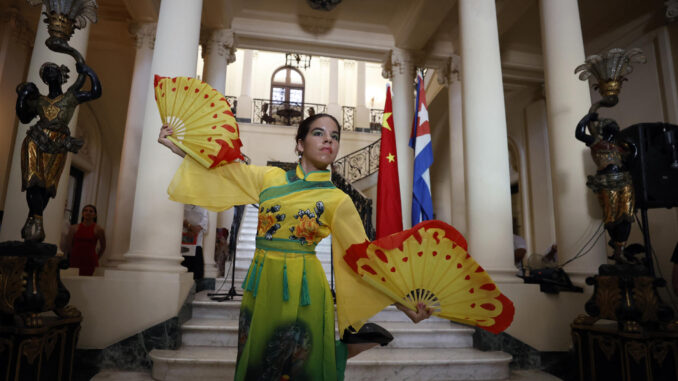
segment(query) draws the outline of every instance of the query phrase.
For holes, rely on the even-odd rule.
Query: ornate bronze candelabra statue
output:
[[[22,123],[26,124],[38,116],[38,122],[30,127],[22,145],[21,157],[22,179],[22,191],[26,192],[29,213],[21,232],[22,238],[26,241],[43,242],[45,235],[42,220],[42,214],[50,199],[56,195],[56,190],[64,165],[67,152],[77,153],[83,144],[81,140],[71,137],[68,125],[76,107],[81,103],[96,99],[101,96],[101,85],[94,71],[87,66],[81,54],[67,43],[75,28],[83,28],[86,24],[86,20],[96,21],[96,4],[94,0],[46,1],[46,20],[50,36],[45,43],[51,50],[70,55],[76,60],[76,69],[78,77],[73,85],[64,93],[61,86],[68,80],[68,68],[49,62],[43,64],[40,69],[40,78],[49,88],[48,95],[41,95],[34,83],[22,83],[17,88],[18,97],[16,107],[17,114]],[[90,91],[82,91],[88,77],[91,83]],[[37,5],[41,2],[31,1]]]
[[[575,137],[588,146],[597,168],[595,175],[588,177],[587,186],[594,191],[603,210],[604,226],[610,238],[609,243],[614,251],[611,257],[616,264],[604,264],[599,267],[598,274],[586,279],[587,284],[594,286],[593,294],[585,305],[586,315],[580,315],[572,324],[573,344],[578,361],[580,380],[598,379],[615,380],[665,380],[678,378],[678,333],[670,329],[673,312],[660,298],[656,288],[666,286],[665,280],[654,276],[647,220],[647,194],[638,186],[643,172],[639,172],[648,144],[634,137],[634,132],[647,125],[643,123],[629,127],[622,131],[613,119],[599,118],[597,111],[602,107],[614,107],[618,102],[622,84],[632,69],[631,63],[645,63],[645,57],[639,49],[612,49],[602,54],[587,57],[586,62],[575,69],[575,73],[581,72],[579,79],[584,80],[594,77],[597,83],[592,86],[600,92],[602,99],[594,104],[576,126]],[[636,202],[640,205],[645,245],[635,244],[626,246],[635,214]],[[641,252],[645,252],[644,261],[634,257]],[[601,319],[617,322],[608,325],[604,320],[596,324]]]
[[[618,98],[623,82],[632,71],[631,62],[645,63],[646,58],[639,49],[633,49],[627,52],[622,49],[611,49],[603,55],[595,55],[587,57],[586,62],[575,69],[575,73],[581,72],[579,79],[586,80],[593,76],[597,81],[593,88],[598,89],[603,98],[591,106],[588,113],[577,125],[575,136],[590,148],[591,155],[597,167],[595,176],[588,176],[587,186],[595,192],[603,211],[605,228],[610,238],[609,244],[614,250],[613,259],[618,263],[635,262],[635,257],[623,257],[625,245],[631,230],[631,225],[634,218],[635,200],[632,179],[628,168],[629,160],[636,156],[636,150],[632,143],[622,138],[619,133],[620,129],[616,122],[611,119],[599,118],[597,111],[600,107],[614,107],[618,102]]]
[[[45,43],[51,50],[69,55],[75,59],[78,78],[64,93],[62,87],[68,78],[68,69],[51,62],[44,63],[40,69],[40,78],[48,87],[48,93],[42,96],[34,83],[22,83],[17,88],[18,97],[16,107],[17,114],[22,123],[28,123],[37,117],[38,121],[28,129],[21,151],[22,189],[25,193],[30,212],[21,232],[24,242],[12,241],[0,243],[0,379],[19,380],[71,379],[73,359],[82,317],[80,311],[68,305],[70,294],[60,280],[60,269],[68,268],[68,259],[56,255],[56,245],[43,243],[45,236],[42,220],[42,214],[50,198],[55,196],[67,152],[77,152],[84,142],[71,136],[68,126],[77,105],[101,97],[101,86],[95,72],[87,66],[81,54],[67,43],[74,30],[85,26],[87,21],[96,22],[96,0],[28,0],[34,5],[45,3],[49,37]],[[91,84],[89,91],[82,90],[88,77]]]

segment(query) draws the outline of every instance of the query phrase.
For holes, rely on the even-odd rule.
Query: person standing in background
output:
[[[188,271],[193,273],[193,277],[195,280],[204,278],[204,260],[202,247],[204,234],[207,230],[208,220],[207,210],[197,206],[188,204],[184,206],[184,216],[182,236],[182,255],[184,259],[180,265],[187,267]]]
[[[99,264],[99,259],[103,254],[106,248],[106,242],[104,230],[97,223],[97,211],[95,205],[85,205],[82,210],[81,224],[71,225],[67,236],[64,240],[65,247],[61,247],[63,251],[68,253],[70,266],[79,269],[79,275],[84,276],[89,276],[93,275],[95,269]],[[97,251],[97,242],[99,246]]]

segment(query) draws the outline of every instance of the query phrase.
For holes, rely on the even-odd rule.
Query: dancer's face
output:
[[[340,136],[339,129],[335,122],[329,117],[322,117],[312,122],[307,134],[304,138],[297,141],[297,150],[302,156],[302,164],[306,170],[325,170],[336,158],[339,147],[339,138]]]

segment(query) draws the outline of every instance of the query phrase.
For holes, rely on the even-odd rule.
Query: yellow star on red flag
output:
[[[382,117],[382,126],[390,131],[392,131],[392,127],[388,124],[388,119],[392,114],[392,112],[388,112],[384,111]]]
[[[394,162],[395,160],[395,156],[391,153],[389,153],[386,157],[389,162]]]

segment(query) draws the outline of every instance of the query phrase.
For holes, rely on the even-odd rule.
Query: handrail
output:
[[[336,160],[333,165],[335,171],[339,173],[350,183],[356,182],[378,171],[379,167],[379,163],[380,145],[381,139],[379,139],[367,146],[346,155]]]

